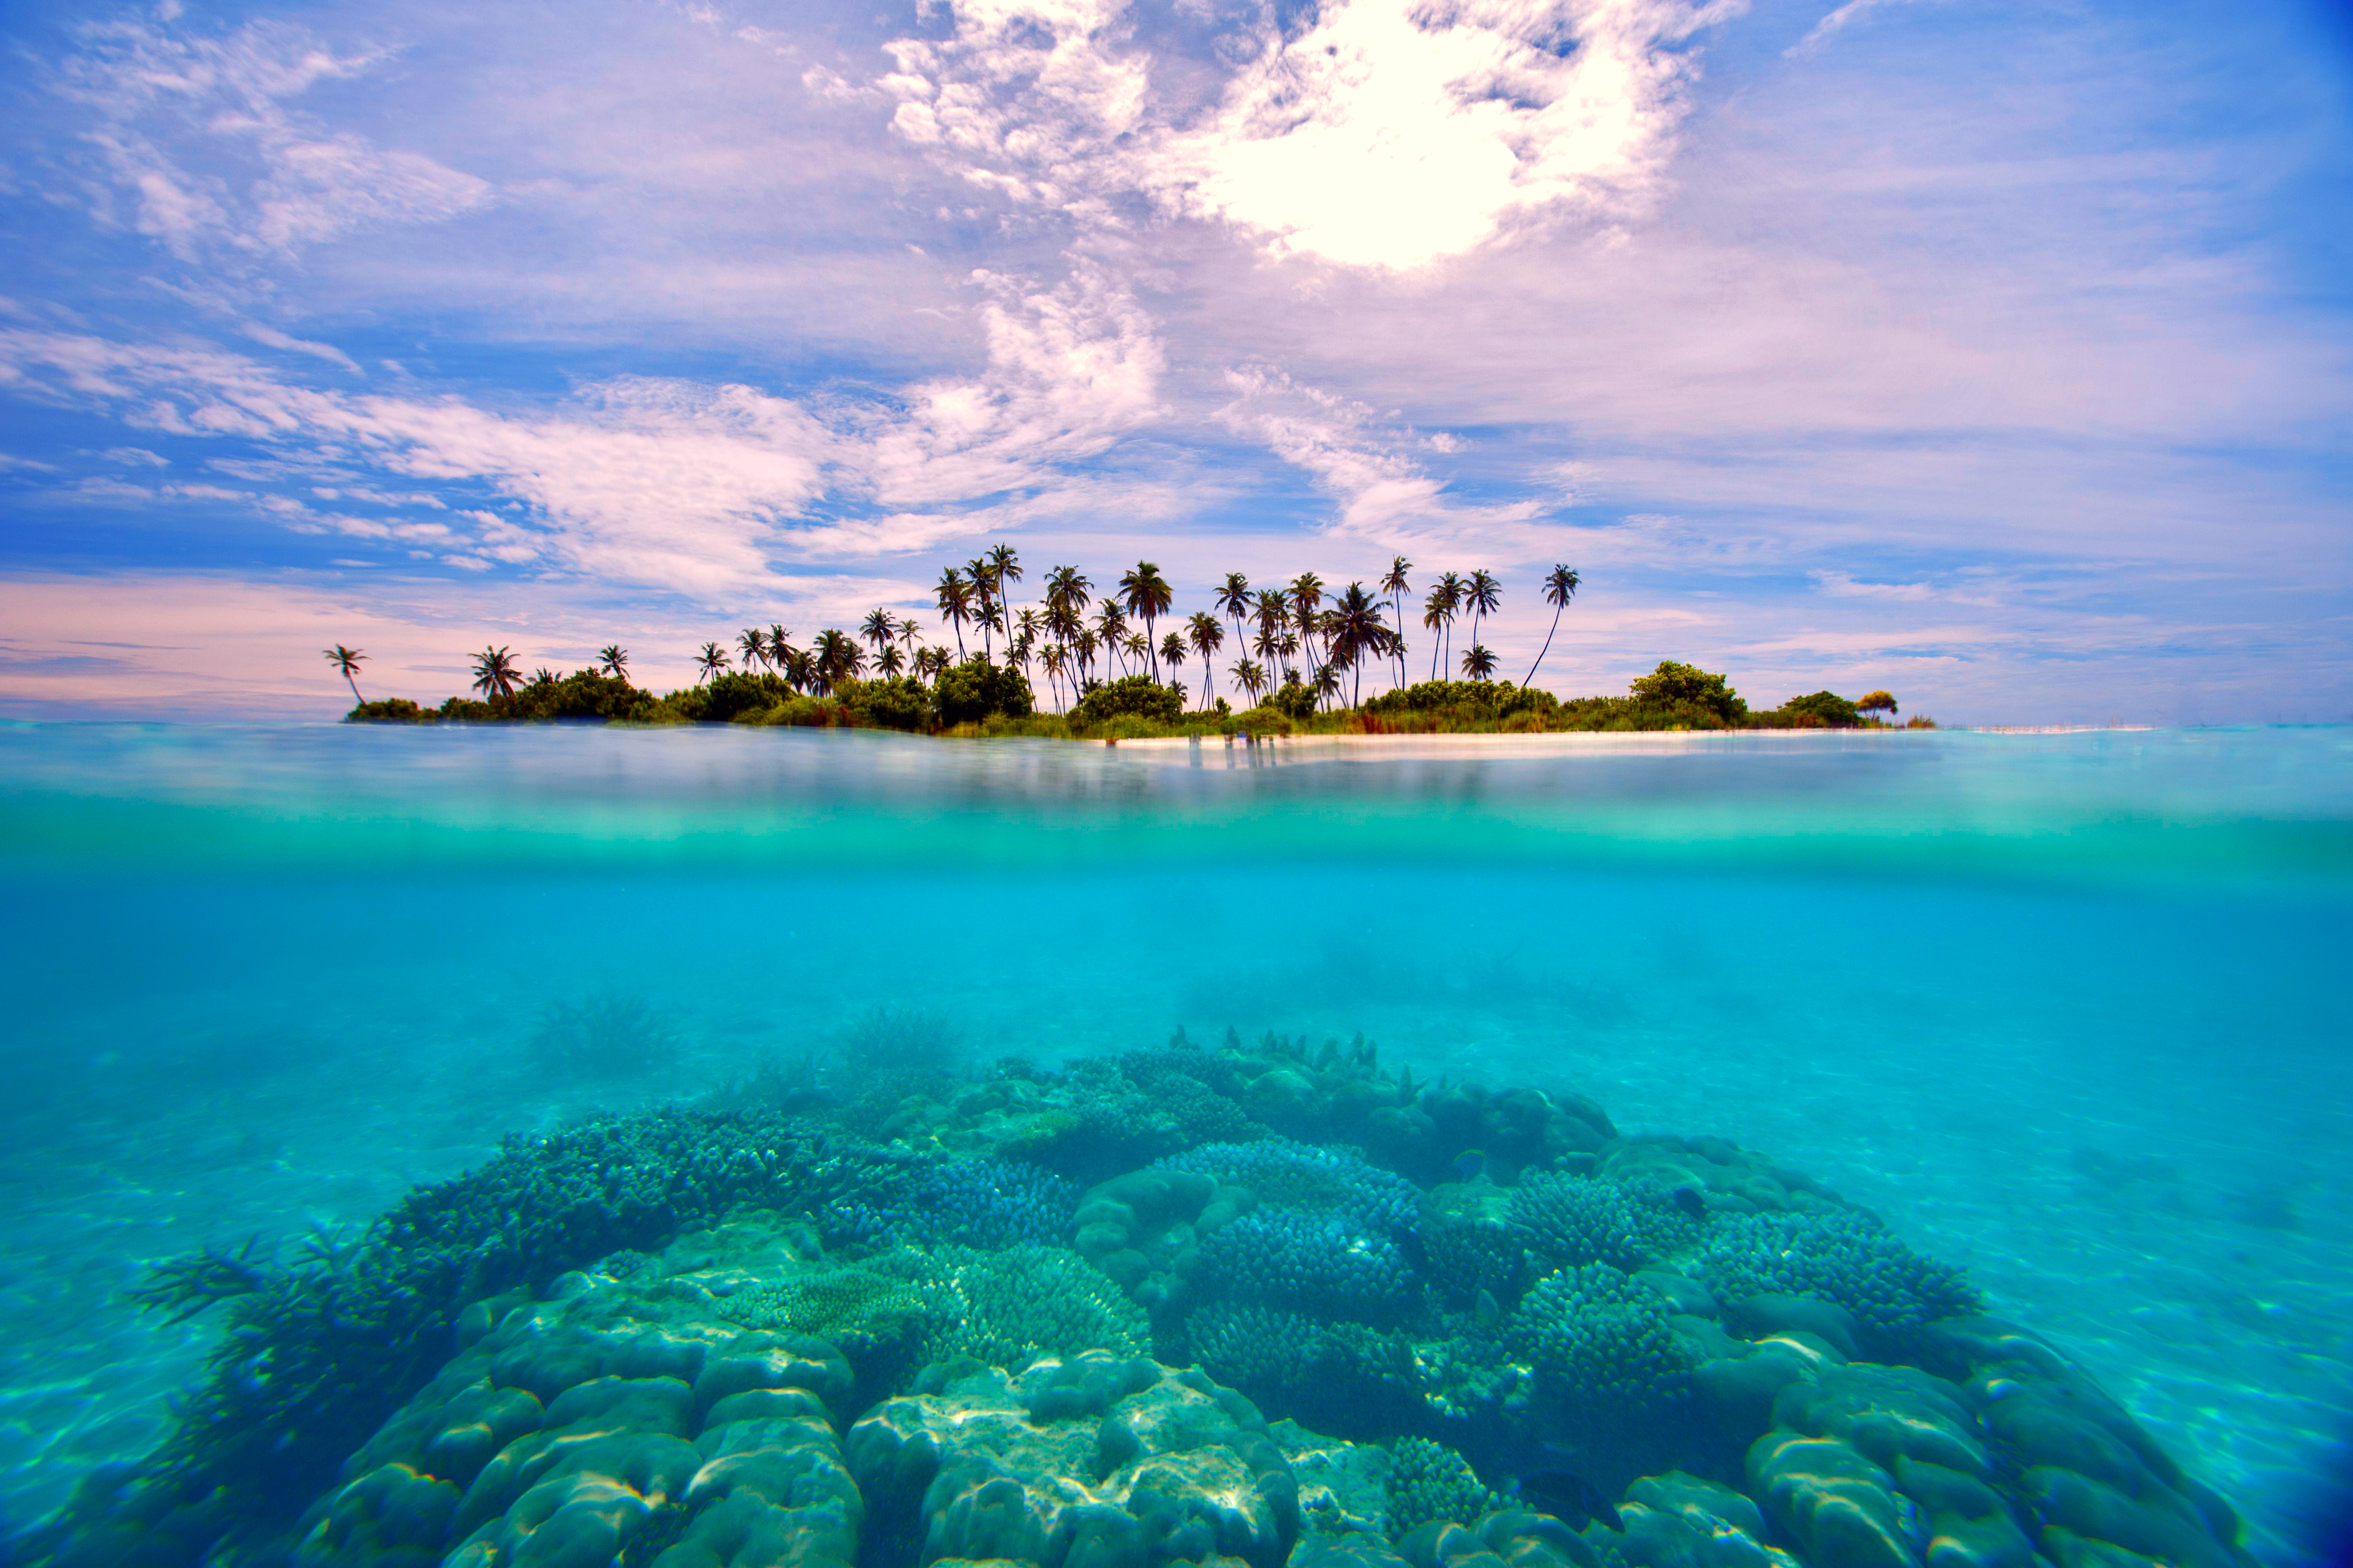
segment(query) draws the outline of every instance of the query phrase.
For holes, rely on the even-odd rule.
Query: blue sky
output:
[[[1947,721],[2337,720],[2352,717],[2353,31],[2339,7],[1649,0],[964,0],[913,5],[579,0],[563,6],[166,4],[143,9],[19,3],[0,25],[0,712],[331,713],[348,699],[317,653],[330,640],[365,647],[370,693],[445,696],[486,642],[562,668],[617,638],[657,681],[684,682],[691,648],[744,625],[849,626],[875,605],[922,613],[941,566],[1010,542],[1036,581],[1064,560],[1104,581],[1142,555],[1160,563],[1191,610],[1224,574],[1374,580],[1402,552],[1415,579],[1484,567],[1506,584],[1487,639],[1516,675],[1546,634],[1537,581],[1557,561],[1585,577],[1540,679],[1563,693],[1610,690],[1666,656],[1727,670],[1751,700],[1882,686]]]

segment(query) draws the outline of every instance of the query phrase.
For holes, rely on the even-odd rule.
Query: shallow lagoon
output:
[[[2353,1394],[2346,1369],[2353,1310],[2353,1087],[2337,975],[2353,943],[2353,731],[2339,730],[1590,740],[1511,745],[1119,748],[844,734],[14,726],[0,730],[0,973],[16,1018],[0,1171],[0,1498],[17,1524],[54,1505],[82,1472],[151,1447],[216,1329],[140,1316],[122,1297],[147,1262],[206,1245],[365,1222],[413,1185],[480,1163],[505,1133],[552,1127],[589,1109],[698,1094],[770,1058],[824,1049],[877,1002],[936,1008],[972,1059],[1060,1058],[1226,1033],[1368,1037],[1417,1073],[1564,1087],[1598,1099],[1624,1131],[1722,1134],[1827,1182],[1926,1253],[1968,1266],[1994,1310],[2054,1339],[2248,1518],[2257,1554],[2283,1566],[2309,1555]],[[641,997],[671,1021],[682,1048],[663,1073],[550,1079],[527,1047],[551,1003],[607,991]]]

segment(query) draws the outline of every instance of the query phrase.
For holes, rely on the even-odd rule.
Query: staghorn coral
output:
[[[1677,1205],[1670,1192],[1648,1181],[1630,1185],[1582,1175],[1531,1174],[1512,1191],[1506,1219],[1525,1249],[1544,1268],[1577,1267],[1599,1261],[1630,1272],[1670,1257],[1699,1239],[1700,1221]]]
[[[1259,1209],[1219,1228],[1201,1243],[1187,1277],[1198,1296],[1325,1312],[1338,1317],[1372,1321],[1393,1317],[1414,1303],[1419,1290],[1410,1262],[1394,1240],[1356,1229],[1341,1219]]]
[[[1669,1324],[1673,1306],[1666,1298],[1608,1264],[1597,1263],[1548,1274],[1531,1287],[1504,1327],[1507,1344],[1535,1371],[1546,1436],[1612,1468],[1629,1468],[1671,1434],[1689,1400],[1694,1357]]]
[[[1960,1269],[1915,1254],[1871,1215],[1852,1209],[1821,1214],[1763,1214],[1725,1218],[1712,1227],[1694,1272],[1716,1297],[1728,1304],[1762,1294],[1810,1298],[1832,1303],[1853,1316],[1865,1330],[1883,1337],[1908,1333],[1936,1319],[1975,1312],[1980,1300]]]
[[[1432,1521],[1472,1524],[1501,1503],[1460,1453],[1441,1444],[1422,1437],[1406,1436],[1391,1446],[1392,1468],[1387,1482],[1387,1517],[1390,1537],[1395,1541]]]
[[[1420,1195],[1410,1183],[1349,1152],[1282,1139],[1257,1142],[1207,1144],[1155,1163],[1154,1170],[1192,1172],[1209,1175],[1220,1184],[1250,1189],[1260,1205],[1335,1217],[1371,1234],[1394,1234],[1409,1228],[1417,1215]]]

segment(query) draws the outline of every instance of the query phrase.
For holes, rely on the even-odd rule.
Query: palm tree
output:
[[[1242,620],[1251,610],[1253,600],[1247,577],[1241,573],[1229,573],[1219,588],[1215,591],[1214,601],[1217,611],[1233,621],[1235,639],[1238,647],[1246,647],[1246,638],[1242,627]]]
[[[1000,615],[1004,617],[1008,639],[1012,635],[1011,619],[1010,584],[1023,579],[1024,572],[1018,562],[1018,552],[1011,547],[1000,542],[990,549],[987,555],[991,568],[993,588],[1000,602]]]
[[[993,661],[993,646],[990,634],[996,624],[997,594],[999,586],[995,567],[987,557],[974,559],[966,563],[965,571],[977,600],[977,612],[975,618],[984,633],[984,658]]]
[[[607,646],[599,651],[597,668],[612,679],[626,681],[629,655],[626,649],[616,644]]]
[[[879,654],[892,644],[897,634],[897,621],[887,609],[878,608],[870,613],[860,626],[860,636],[867,641],[873,644]]]
[[[1468,679],[1478,681],[1491,680],[1496,666],[1495,656],[1484,647],[1474,642],[1462,658],[1461,665],[1463,673]]]
[[[1261,590],[1256,596],[1254,616],[1259,631],[1250,649],[1267,661],[1271,680],[1282,656],[1285,629],[1289,623],[1289,615],[1282,593],[1278,589]]]
[[[1253,706],[1257,703],[1260,694],[1265,688],[1266,672],[1264,667],[1245,657],[1229,668],[1229,674],[1250,696]]]
[[[473,688],[488,697],[509,697],[520,682],[520,672],[507,647],[489,647],[472,658],[474,676]]]
[[[911,661],[920,647],[923,627],[915,618],[909,616],[901,619],[898,628],[898,634]]]
[[[1082,682],[1091,679],[1091,672],[1095,657],[1102,646],[1098,636],[1092,629],[1082,626],[1072,645]]]
[[[730,666],[730,657],[724,648],[714,642],[705,642],[697,658],[700,672],[696,684],[701,685],[706,678],[714,677]]]
[[[748,674],[755,661],[764,664],[769,661],[770,655],[765,632],[756,627],[744,629],[736,642],[742,657],[743,667]]]
[[[884,679],[896,679],[905,668],[905,656],[896,642],[886,642],[881,648],[876,660],[876,668]]]
[[[1483,569],[1475,570],[1464,594],[1464,604],[1472,612],[1472,637],[1473,644],[1477,643],[1480,620],[1486,615],[1495,613],[1500,604],[1500,583]]]
[[[1156,682],[1159,675],[1157,656],[1151,641],[1156,616],[1168,611],[1173,604],[1173,590],[1154,563],[1140,561],[1133,570],[1123,574],[1119,581],[1122,600],[1129,611],[1145,621],[1144,636],[1147,656],[1153,658],[1152,675]]]
[[[324,658],[335,667],[350,686],[354,695],[355,704],[364,702],[356,688],[355,674],[358,667],[366,658],[363,651],[338,644],[322,651]]]
[[[1213,672],[1212,657],[1220,650],[1224,638],[1224,629],[1214,615],[1207,612],[1195,612],[1187,619],[1187,634],[1192,647],[1203,664],[1204,675],[1202,706],[1206,709],[1212,698]]]
[[[955,632],[959,659],[965,656],[961,636],[961,626],[972,615],[974,586],[955,566],[944,569],[935,590],[937,606],[944,619],[948,621]]]
[[[1426,598],[1423,626],[1433,633],[1433,656],[1430,680],[1438,680],[1441,647],[1451,649],[1451,625],[1461,605],[1464,584],[1458,575],[1450,572],[1441,575]]]
[[[1139,632],[1131,632],[1126,637],[1123,645],[1124,653],[1134,659],[1140,667],[1153,651],[1144,634]],[[1157,679],[1155,663],[1154,669],[1154,679]]]
[[[819,633],[813,648],[814,683],[819,696],[831,696],[839,685],[861,674],[865,667],[865,653],[846,633],[835,628],[826,628]]]
[[[918,649],[915,658],[915,667],[918,674],[927,679],[934,679],[946,669],[949,661],[945,648],[942,647],[925,647]]]
[[[531,683],[534,686],[551,686],[556,683],[557,678],[553,670],[546,667],[540,667],[533,673]]]
[[[1171,684],[1176,684],[1175,672],[1185,661],[1187,647],[1183,634],[1174,629],[1164,635],[1157,650],[1160,661],[1169,668]]]
[[[1340,677],[1337,663],[1327,660],[1317,668],[1314,688],[1320,704],[1327,703],[1336,699],[1340,690]]]
[[[1053,691],[1058,711],[1063,710],[1060,679],[1065,668],[1066,655],[1065,646],[1058,642],[1050,644],[1040,653],[1040,664],[1050,680],[1050,688]]]
[[[1106,598],[1099,604],[1095,625],[1095,630],[1105,650],[1120,662],[1123,675],[1124,671],[1124,653],[1127,632],[1125,616],[1119,603],[1115,599]]]
[[[1378,584],[1380,592],[1389,597],[1398,629],[1404,626],[1403,597],[1411,591],[1408,575],[1413,564],[1401,554],[1393,557],[1392,566]],[[1398,665],[1398,685],[1405,685],[1404,654],[1405,647],[1401,631],[1393,631],[1391,638]]]
[[[1544,597],[1555,609],[1555,616],[1546,640],[1523,685],[1531,683],[1553,639],[1561,614],[1580,585],[1580,574],[1575,570],[1557,563],[1545,579]]]
[[[1314,573],[1303,573],[1290,584],[1288,591],[1294,622],[1303,640],[1312,637],[1316,629],[1315,613],[1323,599],[1323,583]],[[1312,643],[1305,649],[1312,669],[1317,660]]]
[[[1330,658],[1332,665],[1350,667],[1356,674],[1350,706],[1361,705],[1361,663],[1366,656],[1385,652],[1390,633],[1382,617],[1386,608],[1382,602],[1367,593],[1360,583],[1352,583],[1335,602],[1331,622]]]

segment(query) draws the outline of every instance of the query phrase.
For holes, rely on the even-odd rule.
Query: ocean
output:
[[[132,1299],[153,1265],[210,1247],[290,1259],[346,1243],[407,1194],[596,1114],[743,1100],[764,1073],[824,1115],[872,1091],[884,1035],[951,1079],[1050,1080],[1064,1063],[1132,1052],[1294,1049],[1305,1066],[1371,1049],[1415,1091],[1466,1083],[1589,1098],[1623,1138],[1725,1139],[1873,1214],[1911,1250],[1966,1270],[1987,1311],[2047,1340],[2245,1520],[2247,1550],[2272,1568],[2327,1559],[2353,1405],[2353,1076],[2342,981],[2353,945],[2353,729],[2302,728],[2020,734],[1912,731],[1222,746],[937,741],[852,731],[0,725],[0,978],[9,1012],[0,1167],[0,1524],[34,1561],[55,1543],[35,1529],[93,1475],[118,1486],[168,1440],[235,1305],[174,1316]],[[1452,1300],[1427,1277],[1366,1331],[1484,1333],[1526,1282]],[[1529,1179],[1489,1142],[1440,1152],[1470,1187]],[[1485,1487],[1535,1484],[1463,1437]],[[1747,1213],[1710,1191],[1681,1198],[1708,1226]],[[1052,1177],[1076,1193],[1110,1171],[1076,1162]],[[627,1024],[622,1049],[597,1047],[591,1015]],[[1610,1168],[1587,1149],[1560,1168],[1579,1182]],[[1346,1315],[1273,1296],[1250,1310]],[[1778,1543],[1809,1563],[1831,1562],[1781,1528]]]

